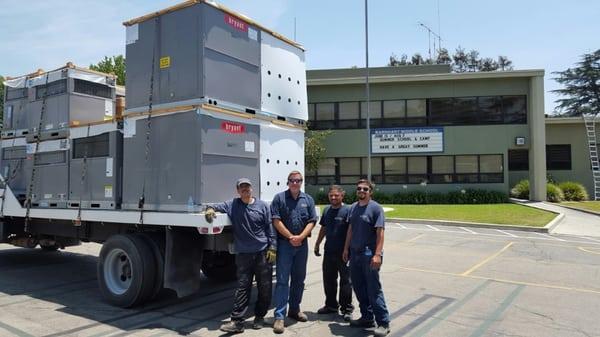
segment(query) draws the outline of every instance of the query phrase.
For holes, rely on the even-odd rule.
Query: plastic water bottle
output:
[[[192,197],[193,196],[189,196],[187,203],[187,212],[189,213],[193,213],[195,208],[194,201]]]

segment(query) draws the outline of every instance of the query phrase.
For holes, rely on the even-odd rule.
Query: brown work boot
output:
[[[308,320],[308,318],[306,314],[305,314],[301,311],[300,311],[296,313],[288,313],[288,317],[297,321],[302,322],[307,322]]]
[[[273,327],[273,332],[277,334],[280,334],[284,332],[285,328],[284,324],[284,320],[280,319],[276,319],[274,322]]]

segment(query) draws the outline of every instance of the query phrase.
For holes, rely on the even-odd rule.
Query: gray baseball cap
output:
[[[245,178],[242,178],[238,179],[236,183],[236,187],[240,187],[240,185],[245,184],[250,184],[248,185],[252,186],[252,184],[250,180],[251,179]]]

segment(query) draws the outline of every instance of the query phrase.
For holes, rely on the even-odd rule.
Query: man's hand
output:
[[[342,256],[343,261],[346,263],[348,262],[349,258],[349,253],[348,249],[344,249]]]
[[[266,256],[267,262],[270,264],[275,264],[276,260],[277,253],[275,248],[274,247],[270,247],[267,251]]]
[[[210,207],[208,207],[205,212],[205,218],[207,222],[212,223],[212,222],[216,217],[216,213],[214,209]]]
[[[291,237],[290,235],[289,241],[292,246],[297,247],[301,246],[303,240],[301,236],[297,235],[292,235]]]
[[[382,259],[380,255],[374,255],[371,260],[371,264],[370,265],[373,270],[379,270],[382,264]]]

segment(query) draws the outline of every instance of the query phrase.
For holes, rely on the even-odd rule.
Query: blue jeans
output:
[[[276,284],[274,298],[275,296],[275,311],[274,313],[275,319],[284,319],[286,314],[288,303],[290,313],[294,314],[300,311],[300,305],[304,289],[304,285],[308,255],[308,245],[306,239],[301,246],[297,247],[292,246],[287,240],[279,240],[278,243],[276,267]]]
[[[389,314],[386,305],[379,276],[379,270],[372,269],[370,265],[372,256],[365,256],[364,253],[357,253],[351,252],[350,266],[351,278],[354,291],[359,302],[361,317],[367,320],[373,320],[373,316],[378,325],[388,326],[390,321]]]

